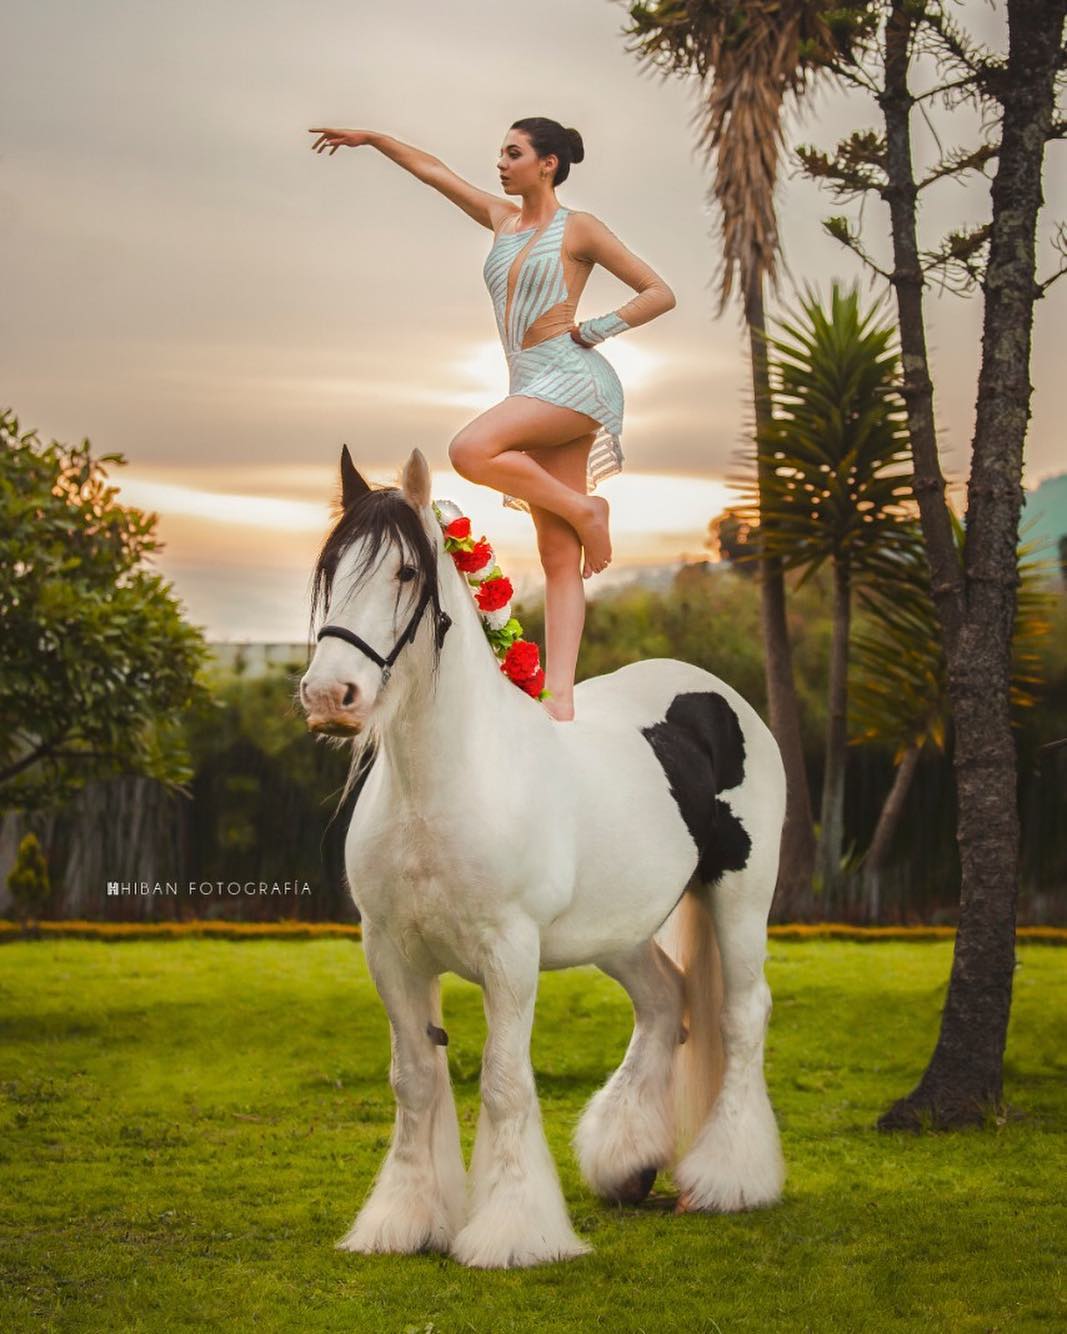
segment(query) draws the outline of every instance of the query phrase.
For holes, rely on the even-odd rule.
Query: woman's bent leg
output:
[[[546,686],[553,696],[546,704],[549,712],[561,722],[574,717],[573,692],[575,671],[585,617],[585,592],[579,566],[581,544],[574,527],[550,511],[531,505],[545,579]],[[589,452],[595,436],[593,432],[560,446],[532,451],[536,460],[559,480],[576,489],[585,487]]]
[[[587,495],[584,484],[579,492],[550,473],[526,451],[559,447],[595,430],[598,424],[588,414],[523,395],[513,395],[482,414],[457,434],[449,448],[450,459],[457,472],[468,479],[521,498],[562,518],[575,530],[586,553],[586,560],[591,572],[599,572],[610,562],[609,504],[601,497]]]

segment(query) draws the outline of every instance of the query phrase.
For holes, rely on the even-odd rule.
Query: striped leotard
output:
[[[620,471],[624,460],[620,440],[623,417],[623,388],[612,365],[592,347],[583,347],[570,336],[577,302],[596,257],[641,292],[621,311],[583,322],[578,331],[591,344],[650,319],[674,303],[661,279],[631,253],[601,224],[587,215],[576,215],[601,252],[575,254],[567,244],[567,222],[573,211],[561,206],[547,224],[511,232],[508,218],[497,232],[483,269],[509,368],[509,394],[527,396],[575,409],[592,417],[599,426],[587,463],[587,493],[601,480]],[[526,500],[504,495],[505,506],[530,511]]]

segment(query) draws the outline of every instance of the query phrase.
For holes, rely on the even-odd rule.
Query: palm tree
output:
[[[628,47],[643,63],[665,74],[697,75],[704,89],[695,122],[699,127],[698,141],[712,170],[711,201],[721,210],[723,247],[719,308],[722,313],[737,283],[749,332],[755,424],[758,432],[769,419],[769,390],[764,328],[764,286],[775,280],[779,242],[774,193],[783,142],[782,118],[787,97],[801,95],[813,75],[846,54],[867,27],[873,5],[850,0],[835,5],[798,0],[653,0],[629,4]],[[783,837],[778,908],[787,915],[801,911],[809,896],[815,851],[810,798],[804,764],[780,559],[768,552],[761,560],[761,611],[770,724],[782,752],[788,780],[787,820]]]
[[[747,495],[754,508],[758,502],[762,550],[777,557],[784,570],[801,570],[803,583],[829,562],[833,573],[832,641],[828,690],[828,716],[818,858],[825,910],[834,905],[840,883],[844,830],[844,782],[847,741],[847,671],[853,587],[864,584],[893,584],[900,576],[902,548],[915,541],[915,528],[905,522],[911,515],[911,479],[905,408],[898,390],[900,371],[893,324],[879,322],[879,304],[862,311],[856,287],[844,292],[835,281],[828,310],[810,290],[795,317],[780,321],[781,336],[769,338],[772,415],[759,437],[760,478],[747,483]]]
[[[950,708],[946,662],[930,585],[929,568],[918,525],[914,525],[914,539],[901,549],[901,569],[892,586],[877,583],[861,590],[859,598],[868,617],[853,639],[850,686],[850,744],[878,743],[892,748],[895,775],[862,863],[864,917],[874,923],[880,916],[880,881],[919,759],[925,750],[945,751],[950,727]],[[1041,677],[1038,644],[1050,632],[1050,610],[1055,600],[1045,581],[1050,562],[1032,559],[1033,545],[1020,545],[1017,552],[1019,583],[1013,643],[1012,705],[1017,715],[1037,703]],[[950,510],[955,545],[962,554],[965,527]]]

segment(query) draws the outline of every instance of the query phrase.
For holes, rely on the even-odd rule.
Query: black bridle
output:
[[[431,597],[431,587],[427,584],[405,629],[387,657],[383,658],[359,636],[342,626],[324,625],[317,634],[317,642],[328,636],[337,637],[359,649],[382,668],[382,686],[389,680],[392,667],[404,646],[414,639],[419,623]],[[441,649],[446,634],[452,623],[451,617],[443,610],[438,610],[436,630],[437,648]]]

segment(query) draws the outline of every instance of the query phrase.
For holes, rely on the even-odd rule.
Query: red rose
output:
[[[539,670],[539,650],[537,644],[529,641],[517,640],[508,649],[502,667],[509,679],[517,683],[525,682]]]
[[[472,573],[482,568],[492,558],[492,550],[487,540],[483,539],[474,544],[473,548],[469,551],[457,550],[451,553],[453,559],[458,568],[465,573]]]
[[[544,686],[545,674],[543,669],[539,668],[535,674],[529,679],[519,683],[520,687],[532,697],[536,699],[539,695]]]
[[[513,594],[513,588],[509,579],[503,576],[499,576],[485,581],[476,588],[475,593],[477,605],[482,612],[489,612],[497,610],[505,606],[510,600]]]
[[[469,537],[471,528],[469,516],[460,516],[450,522],[445,528],[445,532],[448,537],[461,540]]]

